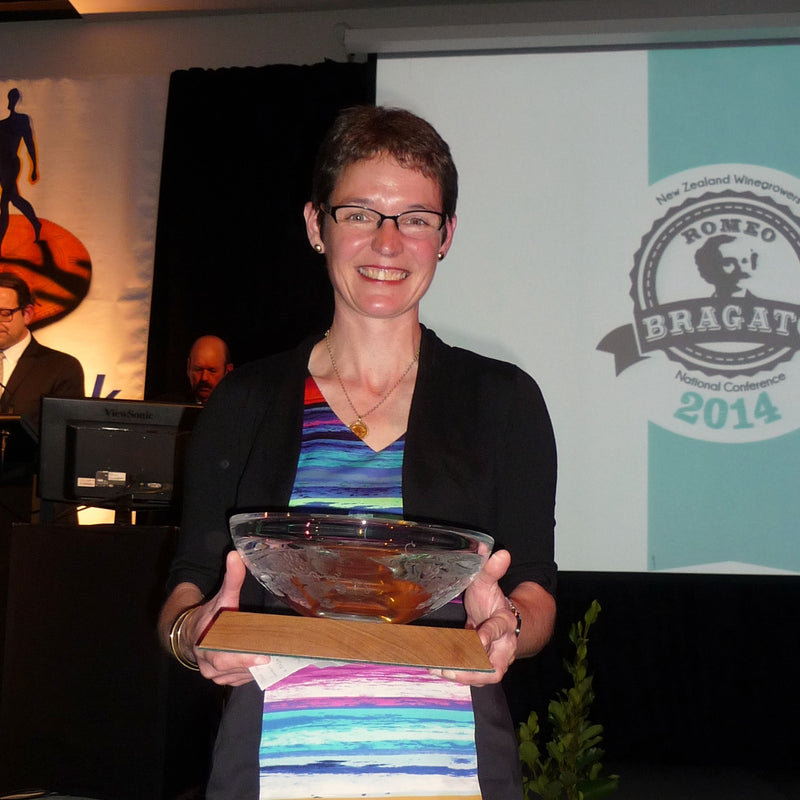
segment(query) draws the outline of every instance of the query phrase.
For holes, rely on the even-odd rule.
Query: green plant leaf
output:
[[[546,742],[546,748],[549,755],[555,761],[560,764],[563,758],[563,746],[559,743],[554,741]]]
[[[519,744],[519,754],[521,761],[525,764],[530,766],[534,765],[539,761],[541,754],[539,748],[535,742],[531,741],[524,741]]]
[[[580,731],[580,737],[581,741],[586,744],[591,739],[595,737],[601,738],[603,730],[603,726],[599,724],[592,724]]]

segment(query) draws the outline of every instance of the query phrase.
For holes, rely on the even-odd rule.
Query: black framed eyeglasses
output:
[[[446,217],[443,213],[425,210],[416,210],[408,211],[395,215],[388,215],[366,207],[350,205],[323,206],[322,210],[331,216],[337,224],[354,233],[370,233],[379,229],[385,220],[392,220],[402,235],[417,239],[425,238],[440,231],[444,226]]]
[[[12,309],[0,308],[0,321],[7,321],[11,320],[14,314],[22,309],[22,307],[17,307]]]

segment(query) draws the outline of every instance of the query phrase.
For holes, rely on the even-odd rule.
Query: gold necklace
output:
[[[363,440],[368,434],[369,430],[363,419],[381,406],[400,384],[418,361],[420,353],[419,347],[411,362],[401,376],[371,409],[363,414],[359,414],[348,393],[337,367],[335,360],[331,343],[330,328],[324,334],[327,349],[332,367],[342,390],[352,410],[356,414],[356,418],[348,427],[356,436]]]

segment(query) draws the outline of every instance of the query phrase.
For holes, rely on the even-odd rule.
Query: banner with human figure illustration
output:
[[[431,120],[451,144],[460,173],[459,222],[454,244],[423,304],[424,320],[448,341],[521,364],[540,382],[551,411],[559,447],[557,559],[565,570],[665,570],[727,572],[800,572],[800,496],[795,487],[800,461],[800,156],[797,146],[800,47],[793,44],[754,46],[427,57],[378,61],[378,102],[409,106]],[[469,86],[470,103],[465,103],[458,86]]]
[[[143,397],[159,182],[168,77],[132,76],[89,79],[33,80],[6,78],[0,82],[0,99],[7,110],[0,117],[0,270],[18,273],[34,290],[37,300],[32,330],[40,342],[78,357],[84,368],[87,396],[139,399]]]

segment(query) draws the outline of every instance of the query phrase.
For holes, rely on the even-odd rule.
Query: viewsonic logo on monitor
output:
[[[142,421],[147,421],[154,418],[153,412],[143,409],[137,409],[132,407],[124,408],[108,406],[104,409],[106,416],[115,419],[122,419]]]

